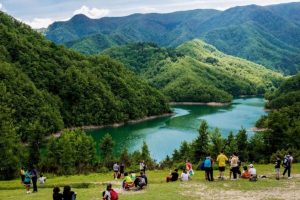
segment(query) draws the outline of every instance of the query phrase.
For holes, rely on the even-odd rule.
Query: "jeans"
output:
[[[287,173],[285,172],[288,172],[288,177],[290,177],[291,173],[291,167],[287,167],[284,169],[283,176]]]
[[[36,177],[32,177],[33,189],[34,192],[37,192],[37,177],[35,176]]]
[[[237,175],[239,168],[237,167],[232,167],[231,172],[232,170],[233,175],[233,179],[237,179]]]

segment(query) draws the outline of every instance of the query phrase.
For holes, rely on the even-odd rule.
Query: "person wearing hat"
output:
[[[256,181],[257,180],[257,176],[256,169],[255,169],[253,164],[250,164],[249,167],[249,172],[250,176],[249,180],[252,181]]]

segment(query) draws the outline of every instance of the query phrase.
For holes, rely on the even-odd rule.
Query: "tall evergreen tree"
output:
[[[194,162],[198,162],[204,158],[207,154],[208,152],[209,136],[208,129],[208,125],[206,121],[204,119],[201,123],[200,127],[198,130],[199,135],[198,136],[193,142],[192,145],[193,156],[193,160]]]
[[[248,139],[246,130],[243,128],[240,130],[239,131],[236,136],[236,140],[238,152],[239,157],[241,161],[247,161],[248,159]]]
[[[103,138],[99,145],[100,147],[100,151],[102,158],[101,156],[103,163],[104,161],[104,165],[108,166],[111,161],[112,163],[113,153],[113,148],[115,143],[112,138],[110,134],[108,132]]]

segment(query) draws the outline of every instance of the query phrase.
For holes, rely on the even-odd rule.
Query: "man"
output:
[[[171,175],[166,177],[166,182],[170,182],[177,181],[179,176],[178,171],[178,169],[176,169],[170,174]]]
[[[38,191],[37,188],[37,183],[38,175],[37,170],[33,167],[32,166],[30,171],[31,175],[31,178],[33,186],[33,192],[37,192]]]
[[[293,159],[292,155],[291,157],[291,152],[290,152],[286,155],[285,156],[283,161],[283,165],[285,169],[284,170],[283,175],[284,177],[287,171],[288,173],[288,179],[289,179],[293,178],[291,176],[291,166]]]
[[[238,162],[239,158],[238,158],[236,153],[233,153],[231,160],[230,166],[231,164],[231,170],[233,174],[233,179],[231,180],[237,180],[238,166]]]
[[[117,180],[119,171],[119,166],[117,162],[115,162],[113,166],[114,175],[114,179]]]
[[[219,168],[220,175],[219,176],[220,179],[224,180],[224,174],[226,163],[227,160],[228,162],[228,159],[226,155],[224,155],[224,151],[222,150],[220,154],[218,155],[217,160]]]

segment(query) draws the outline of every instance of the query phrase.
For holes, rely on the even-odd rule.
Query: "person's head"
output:
[[[237,153],[235,152],[234,151],[233,156],[237,156]]]
[[[252,164],[249,165],[250,168],[254,168],[254,165]]]
[[[187,173],[186,169],[183,169],[183,173],[187,174],[185,173]]]
[[[186,162],[190,162],[190,160],[186,160]]]
[[[107,190],[111,190],[112,188],[112,184],[110,182],[107,186]]]
[[[173,171],[178,172],[178,169],[177,168]]]
[[[290,151],[289,150],[288,155],[292,155],[292,152]]]
[[[40,177],[43,177],[43,174],[40,174]]]
[[[124,176],[128,176],[128,172],[126,172],[125,171]]]
[[[243,166],[243,168],[245,171],[248,170],[247,166]]]
[[[220,153],[223,154],[224,152],[222,149]]]
[[[143,176],[144,174],[143,170],[142,172],[141,170],[140,175]]]
[[[68,185],[66,186],[64,186],[64,190],[63,193],[69,193],[71,191],[71,187]]]
[[[53,188],[53,193],[56,194],[58,194],[60,192],[60,188],[56,186]]]
[[[24,166],[21,166],[21,169],[24,170]]]

